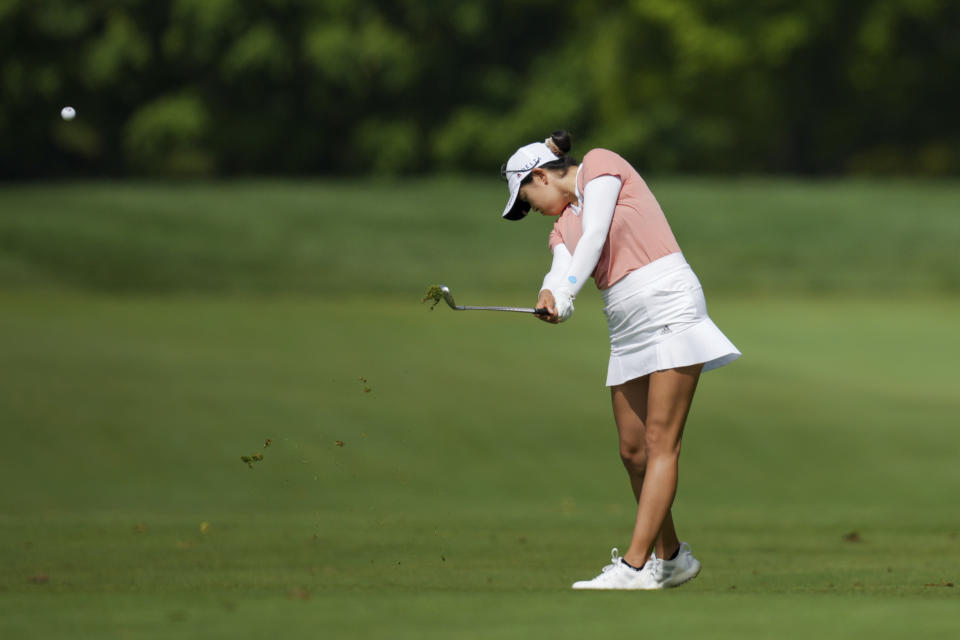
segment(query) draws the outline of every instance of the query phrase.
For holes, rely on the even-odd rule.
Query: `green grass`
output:
[[[960,581],[960,531],[956,373],[960,300],[941,287],[951,272],[941,254],[958,239],[945,211],[930,207],[929,262],[914,262],[884,289],[872,270],[883,255],[893,255],[902,231],[893,215],[880,215],[861,253],[834,255],[818,242],[797,243],[797,278],[766,288],[778,268],[758,262],[745,293],[724,286],[736,256],[753,256],[766,229],[744,237],[742,224],[686,233],[684,248],[706,284],[711,315],[745,354],[738,363],[704,376],[688,425],[675,513],[679,528],[705,566],[699,579],[667,593],[572,593],[568,584],[598,572],[612,546],[626,546],[634,514],[604,388],[606,334],[597,293],[584,294],[572,322],[556,327],[508,314],[467,314],[418,304],[424,289],[451,271],[465,302],[530,304],[545,258],[543,225],[523,223],[517,240],[494,217],[441,218],[436,229],[404,199],[445,200],[454,183],[408,186],[298,184],[161,186],[81,185],[0,189],[0,418],[4,452],[0,480],[0,636],[7,638],[93,637],[570,638],[668,634],[677,637],[953,637],[960,587],[939,586]],[[666,186],[675,208],[690,212],[712,202],[759,202],[771,191],[781,202],[853,201],[831,245],[858,246],[860,207],[891,211],[902,201],[940,202],[953,187],[673,182]],[[391,192],[396,224],[367,225],[358,203],[343,220],[309,221],[314,199],[360,203]],[[358,246],[410,256],[398,263],[364,264]],[[325,249],[300,263],[280,249],[296,242]],[[70,241],[83,228],[80,211],[98,242]],[[345,242],[329,239],[322,221],[345,230]],[[251,470],[239,460],[257,450],[265,455]],[[311,271],[324,259],[333,271],[328,278]],[[812,294],[821,275],[831,296]],[[821,270],[820,255],[840,271]],[[139,235],[134,219],[151,219]]]
[[[527,293],[540,285],[540,272],[549,258],[545,240],[550,222],[539,217],[515,223],[499,220],[506,192],[501,181],[436,179],[405,182],[251,182],[173,185],[114,183],[0,186],[0,282],[22,287],[55,284],[112,292],[224,292],[415,295],[440,278],[460,293]],[[725,181],[650,179],[681,245],[709,291],[716,293],[842,292],[851,290],[881,293],[912,291],[960,293],[960,267],[955,250],[960,231],[959,183],[871,182],[807,182],[747,179]]]

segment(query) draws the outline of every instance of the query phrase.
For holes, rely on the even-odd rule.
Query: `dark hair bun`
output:
[[[571,136],[566,130],[557,130],[552,132],[550,137],[559,150],[566,154],[571,150],[572,146]]]

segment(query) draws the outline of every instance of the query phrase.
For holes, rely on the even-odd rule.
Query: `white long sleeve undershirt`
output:
[[[546,274],[540,291],[547,290],[555,291],[562,283],[572,259],[572,255],[563,243],[558,243],[553,250],[553,259],[550,271]]]
[[[610,175],[601,175],[584,185],[583,206],[581,213],[582,235],[572,256],[563,243],[555,245],[553,262],[550,271],[544,279],[543,289],[550,289],[556,294],[562,289],[574,299],[595,269],[608,235],[622,184],[620,178]]]

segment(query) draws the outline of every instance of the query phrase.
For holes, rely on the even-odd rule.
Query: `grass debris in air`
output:
[[[248,467],[252,469],[255,463],[263,460],[264,457],[262,453],[257,452],[252,454],[249,456],[240,456],[241,461],[248,465]]]
[[[248,467],[252,469],[255,463],[263,460],[263,453],[259,452],[255,452],[248,456],[246,455],[240,456],[241,461],[245,463]],[[271,439],[268,438],[264,440],[263,448],[268,448],[272,443]]]
[[[443,291],[440,285],[431,285],[428,289],[425,296],[421,300],[422,303],[433,299],[433,303],[430,308],[431,311],[440,301],[443,297]]]

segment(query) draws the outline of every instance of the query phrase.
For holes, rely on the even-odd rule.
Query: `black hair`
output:
[[[561,171],[561,175],[565,175],[568,168],[579,164],[578,160],[571,156],[567,155],[572,147],[572,143],[570,133],[564,130],[556,130],[551,133],[550,138],[556,147],[560,152],[558,159],[543,164],[536,168],[551,170],[556,170]],[[528,184],[532,181],[532,172],[521,181],[521,186]]]

